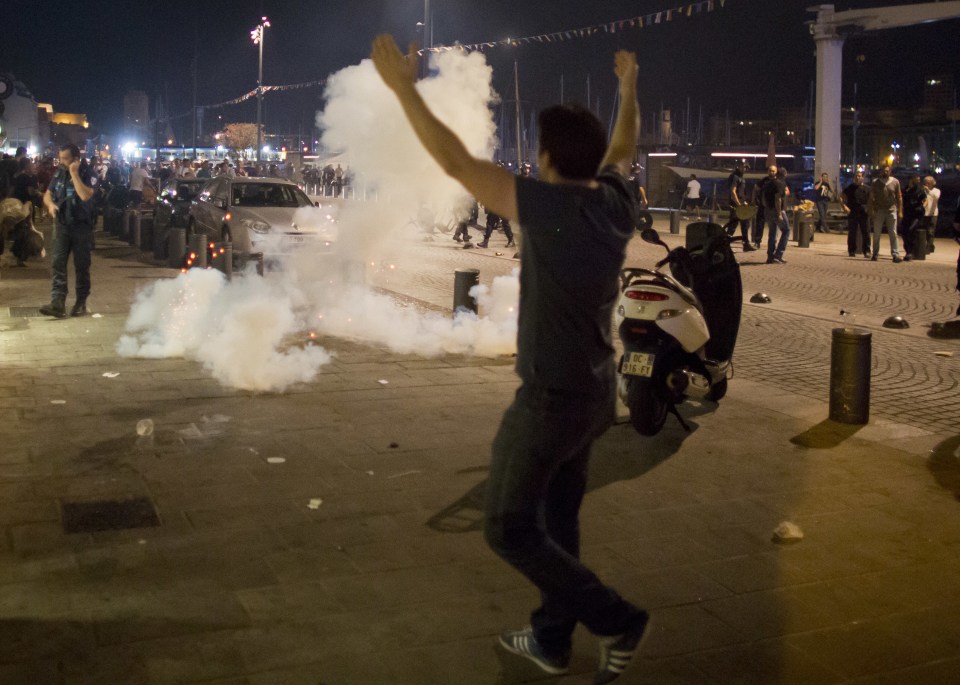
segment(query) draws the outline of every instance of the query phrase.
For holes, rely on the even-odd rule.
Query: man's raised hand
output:
[[[415,83],[418,71],[418,60],[417,47],[415,43],[410,44],[408,55],[404,56],[391,35],[387,34],[381,34],[375,38],[372,47],[371,58],[378,72],[388,87],[396,92]]]
[[[614,72],[622,84],[635,83],[638,72],[638,67],[635,53],[623,50],[615,52],[614,61]]]

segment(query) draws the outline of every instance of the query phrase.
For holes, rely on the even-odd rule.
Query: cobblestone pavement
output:
[[[877,262],[846,256],[845,235],[818,235],[815,249],[789,248],[786,265],[766,265],[764,251],[739,256],[746,300],[754,292],[765,292],[772,297],[771,305],[746,305],[735,359],[737,377],[772,383],[789,392],[820,400],[828,398],[831,330],[841,324],[840,310],[852,312],[856,324],[873,332],[872,411],[876,415],[938,432],[952,432],[960,415],[960,342],[930,339],[926,334],[930,322],[953,319],[958,303],[955,266],[956,246],[952,241],[938,240],[939,252],[926,261],[894,264],[887,258]],[[385,288],[407,293],[411,292],[437,306],[450,308],[453,270],[460,268],[479,268],[484,283],[517,267],[514,250],[503,247],[504,238],[496,233],[490,249],[463,250],[444,236],[404,249],[404,256],[398,258],[401,268],[383,275],[378,281]],[[651,265],[663,252],[635,238],[629,249],[627,264]],[[904,317],[912,327],[904,330],[884,329],[881,323],[894,314]],[[682,238],[661,232],[670,245],[679,244]],[[935,352],[950,352],[953,357],[937,356]]]

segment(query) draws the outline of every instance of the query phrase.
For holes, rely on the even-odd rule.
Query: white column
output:
[[[836,183],[839,177],[841,149],[841,102],[842,80],[842,55],[843,39],[838,36],[832,24],[827,23],[834,15],[833,5],[820,5],[817,22],[812,25],[812,31],[817,50],[817,70],[815,126],[816,166],[814,170],[814,179],[822,173],[828,173],[832,182]]]

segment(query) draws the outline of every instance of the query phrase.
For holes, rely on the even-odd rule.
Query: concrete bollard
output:
[[[471,288],[479,284],[479,270],[475,269],[463,269],[455,271],[454,298],[453,306],[454,316],[459,311],[463,309],[469,310],[475,314],[478,313],[478,307],[475,299],[470,296],[469,292]]]
[[[678,235],[680,231],[680,214],[679,210],[671,209],[669,217],[669,232],[674,235]]]
[[[168,266],[172,268],[180,268],[184,266],[184,260],[186,252],[186,228],[172,228],[169,233],[168,238],[168,247],[167,251],[168,257]]]
[[[847,424],[866,425],[869,421],[870,387],[872,333],[861,329],[845,328],[835,328],[832,333],[829,418],[834,421]]]

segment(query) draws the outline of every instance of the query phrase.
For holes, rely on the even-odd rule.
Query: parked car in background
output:
[[[231,241],[235,258],[242,264],[252,258],[273,260],[298,251],[331,252],[337,237],[336,208],[330,203],[322,209],[315,205],[299,187],[287,180],[270,178],[219,177],[211,180],[190,204],[187,235],[203,234],[211,241]]]

